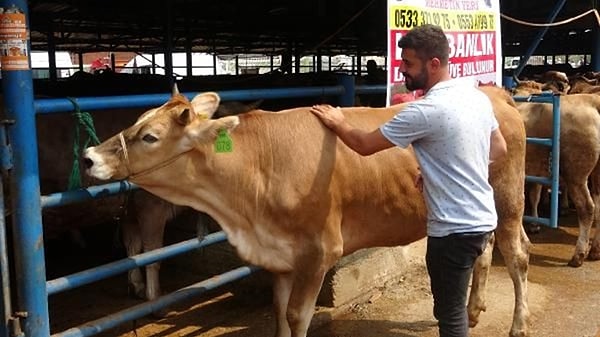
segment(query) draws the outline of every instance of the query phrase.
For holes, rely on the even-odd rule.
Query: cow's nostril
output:
[[[88,169],[92,167],[94,163],[93,162],[91,159],[86,157],[86,158],[83,159],[83,162],[86,168],[88,168]]]

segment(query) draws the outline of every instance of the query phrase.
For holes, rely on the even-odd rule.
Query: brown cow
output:
[[[574,254],[568,264],[574,267],[580,267],[587,255],[592,260],[600,260],[600,193],[598,184],[600,177],[600,168],[598,164],[600,156],[600,96],[592,94],[574,94],[560,97],[560,116],[561,120],[560,141],[560,175],[569,195],[576,207],[580,231]],[[541,103],[519,103],[518,108],[523,117],[528,137],[536,137],[549,138],[552,134],[552,105]],[[546,176],[548,171],[549,148],[538,145],[527,145],[526,172],[530,175]],[[595,221],[597,230],[588,254],[591,226]],[[539,195],[540,186],[536,184],[535,189],[530,195],[534,196]],[[591,183],[591,191],[588,187],[588,177]]]
[[[209,119],[219,104],[219,96],[212,92],[197,95],[191,102],[181,95],[174,95],[169,102],[142,115],[134,125],[99,145],[86,150],[88,173],[100,179],[129,179],[151,192],[177,204],[187,205],[211,215],[224,228],[230,242],[244,260],[271,271],[274,276],[274,303],[278,337],[305,337],[313,314],[317,296],[325,274],[341,256],[369,247],[406,245],[424,237],[426,232],[426,209],[422,195],[412,183],[419,170],[412,150],[394,148],[363,158],[345,146],[304,107],[275,113],[255,112],[213,120]],[[528,336],[527,274],[529,241],[522,228],[525,136],[523,124],[511,98],[500,88],[483,89],[492,99],[500,126],[508,144],[509,155],[492,164],[490,172],[499,218],[496,238],[513,280],[515,291],[515,310],[510,336]],[[472,326],[477,324],[479,313],[486,308],[483,293],[491,260],[491,241],[487,251],[475,266],[473,286],[468,309]],[[403,106],[386,108],[343,108],[349,121],[367,128],[373,128],[392,118]],[[216,141],[227,143],[227,137],[233,142],[232,152],[216,152]]]
[[[569,92],[570,94],[583,93],[593,93],[597,94],[600,93],[600,86],[598,86],[598,79],[589,79],[583,75],[579,74],[570,78],[570,82],[571,88]]]

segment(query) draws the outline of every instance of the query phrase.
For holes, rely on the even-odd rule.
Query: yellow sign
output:
[[[439,9],[427,8],[411,6],[392,6],[390,9],[390,29],[409,30],[417,26],[428,24],[433,24],[439,26],[445,31],[491,31],[495,30],[495,19],[493,13],[482,11],[462,11]]]

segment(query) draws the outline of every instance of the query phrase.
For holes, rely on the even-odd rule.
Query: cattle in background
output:
[[[544,83],[533,80],[520,80],[515,77],[513,81],[517,84],[512,90],[512,94],[516,96],[528,96],[534,94],[539,94],[545,91],[549,91],[555,94],[565,95],[569,92],[570,88],[569,83],[562,80],[558,80],[556,79],[545,82]]]
[[[128,257],[162,247],[165,225],[184,212],[186,207],[174,205],[143,190],[138,190],[127,194],[94,200],[89,202],[47,209],[43,211],[44,234],[46,240],[53,240],[67,231],[79,247],[84,248],[88,245],[81,232],[82,228],[118,221],[122,234],[122,241]],[[41,193],[45,195],[66,190],[68,186],[74,159],[73,149],[75,138],[75,127],[78,121],[69,113],[37,115],[38,155]],[[144,109],[112,109],[93,112],[93,118],[97,135],[102,140],[134,122]],[[159,271],[159,263],[154,263],[145,267],[145,276],[141,274],[139,269],[134,269],[128,272],[128,282],[132,291],[136,296],[150,300],[157,298],[160,294]],[[228,102],[222,103],[214,117],[228,116],[254,109],[263,101],[257,101],[252,103]],[[83,175],[82,182],[83,187],[105,183]],[[208,231],[206,217],[198,219],[201,230]]]
[[[219,103],[218,94],[207,93],[196,96],[190,103],[184,96],[175,95],[169,102],[142,115],[134,125],[99,145],[85,150],[91,176],[102,179],[127,179],[174,203],[190,206],[214,217],[227,233],[230,242],[244,260],[271,271],[274,276],[274,302],[278,337],[305,337],[314,311],[315,302],[325,274],[341,256],[369,247],[405,245],[424,237],[426,233],[426,209],[423,198],[413,182],[418,173],[418,166],[412,149],[393,148],[364,158],[349,149],[306,108],[291,109],[277,113],[255,112],[213,120],[209,119]],[[483,87],[490,98],[508,145],[508,155],[490,165],[490,181],[494,189],[499,222],[495,235],[514,283],[515,307],[510,336],[528,336],[527,274],[529,241],[522,228],[525,136],[523,123],[509,95],[499,88]],[[477,324],[480,312],[486,309],[483,293],[491,260],[491,240],[486,252],[476,263],[472,291],[468,306],[471,325]],[[388,108],[343,108],[348,120],[365,128],[374,128],[393,117],[403,106],[393,106]],[[216,142],[225,142],[218,149],[231,152],[215,152]]]
[[[582,265],[585,258],[596,260],[600,259],[600,188],[599,184],[600,174],[600,168],[598,162],[600,155],[600,97],[592,94],[574,94],[560,97],[560,115],[561,121],[560,140],[560,175],[563,183],[577,211],[579,234],[574,254],[568,264],[574,267],[578,267]],[[541,103],[519,103],[518,108],[524,119],[527,136],[532,137],[550,138],[552,134],[552,105]],[[526,171],[528,175],[547,176],[549,164],[549,148],[539,145],[527,144]],[[533,183],[530,196],[535,217],[536,216],[541,186]],[[592,223],[596,223],[596,233],[589,249],[589,240]],[[588,177],[591,184],[588,190]]]
[[[586,77],[585,75],[578,74],[571,77],[570,80],[571,89],[569,92],[570,94],[583,93],[600,93],[600,86],[598,86],[598,79],[591,79]]]

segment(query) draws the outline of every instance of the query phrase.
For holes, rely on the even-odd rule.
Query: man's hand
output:
[[[344,115],[339,107],[333,107],[330,105],[314,105],[310,110],[313,114],[317,116],[328,128],[333,129],[340,125],[344,123],[345,119]]]

